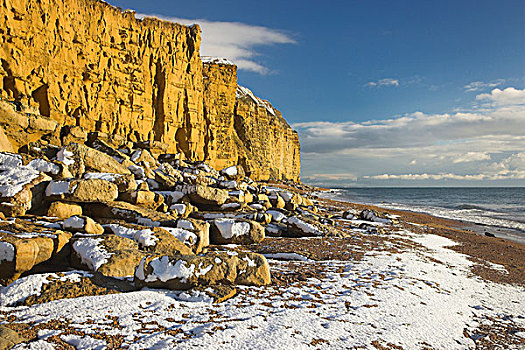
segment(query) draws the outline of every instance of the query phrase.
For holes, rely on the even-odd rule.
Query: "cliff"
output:
[[[184,26],[151,18],[136,19],[132,11],[123,12],[103,2],[91,0],[0,0],[0,62],[0,94],[3,100],[16,102],[20,109],[38,116],[38,120],[45,125],[45,130],[28,130],[23,126],[15,128],[7,116],[1,116],[0,121],[15,149],[47,133],[54,134],[53,143],[63,142],[64,127],[76,126],[87,132],[96,132],[119,136],[128,142],[156,141],[164,151],[181,154],[184,159],[208,161],[218,168],[240,163],[254,179],[299,179],[299,148],[298,137],[274,108],[265,108],[255,100],[236,97],[237,85],[236,66],[212,61],[202,64],[199,52],[201,31],[198,26]],[[22,131],[28,132],[30,136],[19,136]]]

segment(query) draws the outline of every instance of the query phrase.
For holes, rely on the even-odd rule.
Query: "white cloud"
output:
[[[505,83],[505,79],[497,79],[497,80],[490,82],[486,82],[478,81],[472,82],[464,86],[465,90],[468,92],[477,92],[485,90],[499,86]]]
[[[371,87],[397,87],[400,85],[399,80],[390,78],[386,78],[376,81],[372,81],[367,83],[366,86]]]
[[[525,105],[525,89],[521,90],[510,87],[503,90],[497,89],[492,90],[491,93],[481,94],[476,97],[477,100],[490,102],[494,106],[504,106],[521,105]]]
[[[476,100],[485,102],[485,106],[468,112],[462,112],[439,114],[428,114],[417,112],[390,119],[369,121],[360,123],[350,122],[317,122],[297,123],[292,125],[300,134],[303,165],[303,178],[316,177],[337,167],[338,172],[352,172],[358,179],[358,183],[362,181],[369,184],[383,180],[407,181],[416,180],[429,182],[440,181],[472,181],[517,180],[525,179],[525,96],[525,90],[509,88],[503,90],[495,89],[490,93],[478,95]]]
[[[270,69],[257,60],[259,54],[256,50],[257,47],[279,44],[295,44],[296,42],[290,34],[276,29],[236,22],[223,22],[211,21],[204,19],[186,19],[153,15],[147,15],[139,14],[138,18],[152,16],[161,19],[186,25],[199,24],[202,30],[201,56],[213,56],[227,58],[238,66],[238,68],[263,74],[271,73]]]
[[[490,155],[486,152],[467,152],[467,153],[460,155],[452,161],[454,162],[453,163],[476,162],[474,161],[490,160],[491,159]]]

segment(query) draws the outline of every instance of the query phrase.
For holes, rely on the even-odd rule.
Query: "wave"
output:
[[[461,204],[457,206],[456,205],[455,209],[466,210],[474,210],[489,211],[490,209],[482,207],[478,205],[468,204]]]

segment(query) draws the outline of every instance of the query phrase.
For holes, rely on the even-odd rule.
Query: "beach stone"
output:
[[[180,255],[190,255],[194,254],[191,248],[183,243],[177,236],[171,233],[171,230],[178,230],[180,229],[168,228],[165,229],[157,227],[150,227],[128,224],[110,224],[105,226],[111,232],[116,235],[134,240],[138,244],[140,249],[148,252],[171,256]]]
[[[85,216],[76,215],[70,217],[63,222],[63,229],[68,231],[99,235],[104,233],[104,228],[99,224],[89,217]]]
[[[122,193],[119,195],[119,199],[136,205],[145,207],[155,209],[162,205],[164,202],[164,197],[160,194],[147,190],[137,190],[139,191],[134,191],[130,193]]]
[[[211,243],[216,244],[252,244],[261,242],[265,236],[263,227],[258,222],[242,219],[232,219],[224,218],[222,219],[216,219],[211,222],[210,239]]]
[[[71,180],[51,181],[46,189],[46,198],[53,200],[64,200],[74,202],[107,202],[115,200],[118,196],[118,186],[106,180],[98,179],[78,179],[76,180]]]
[[[132,276],[141,259],[149,253],[140,251],[138,243],[131,239],[112,234],[108,235],[105,234],[98,237],[84,237],[74,238],[72,244],[71,264],[75,268],[96,272],[98,272],[107,277],[123,277]]]
[[[349,211],[344,211],[342,215],[343,219],[352,220],[356,219],[357,218],[353,213]]]
[[[21,336],[15,331],[11,329],[5,325],[0,325],[0,350],[5,350],[10,349],[17,345],[26,341],[26,339]]]
[[[320,228],[318,224],[314,220],[305,218],[300,218],[296,216],[292,216],[287,219],[287,224],[288,232],[292,234],[292,237],[299,237],[318,236],[322,236],[324,232]]]
[[[133,153],[130,158],[135,164],[141,164],[145,166],[150,169],[153,168],[157,168],[159,164],[158,164],[157,160],[153,157],[149,151],[145,149],[139,149],[134,152]]]
[[[47,215],[50,217],[56,217],[62,219],[66,219],[72,216],[77,215],[82,215],[82,208],[80,205],[72,203],[60,202],[52,202],[48,210]]]
[[[359,214],[359,218],[363,220],[388,224],[392,224],[392,220],[387,218],[383,218],[378,215],[375,211],[369,209],[365,209]]]
[[[54,230],[27,222],[17,220],[15,224],[9,223],[0,223],[0,283],[6,285],[19,278],[22,273],[29,271],[35,266],[50,259],[61,251],[68,242],[71,237],[71,233],[58,230]]]
[[[125,192],[127,193],[135,191],[137,188],[137,183],[133,174],[125,174],[103,173],[94,173],[88,172],[90,173],[84,173],[83,178],[86,179],[100,179],[108,181],[116,185],[119,193]]]
[[[216,206],[224,204],[227,200],[229,198],[228,191],[222,189],[214,188],[208,186],[198,185],[192,185],[184,187],[184,192],[189,196],[190,200],[198,206],[199,204],[204,205],[214,205]]]
[[[244,178],[245,177],[245,173],[244,168],[238,165],[234,165],[223,169],[219,172],[220,174],[230,180],[240,180]]]
[[[72,143],[62,149],[57,156],[57,159],[68,165],[69,169],[74,177],[81,177],[84,172],[114,173],[115,174],[130,174],[130,170],[110,156],[100,151],[79,143]]]
[[[84,212],[91,217],[98,218],[102,218],[122,220],[131,223],[135,223],[140,225],[153,226],[163,226],[174,227],[177,217],[173,213],[169,214],[138,206],[122,201],[111,201],[113,202],[101,203],[88,203],[83,206]]]
[[[176,228],[184,229],[191,232],[195,234],[197,238],[196,241],[183,241],[184,244],[191,246],[196,255],[197,254],[201,253],[205,248],[209,246],[210,242],[210,225],[207,221],[190,218],[182,218],[176,221]]]
[[[270,283],[270,275],[268,262],[262,255],[254,253],[234,252],[231,256],[224,252],[211,252],[205,255],[201,255],[174,257],[163,256],[157,257],[147,257],[142,259],[135,273],[135,280],[136,284],[154,288],[164,288],[178,290],[185,290],[197,286],[224,284],[233,285],[237,284],[261,286]]]
[[[175,211],[178,215],[179,216],[185,218],[197,210],[194,206],[188,203],[178,203],[171,205],[168,210]]]

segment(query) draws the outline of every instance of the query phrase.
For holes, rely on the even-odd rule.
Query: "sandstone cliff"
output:
[[[273,107],[266,108],[257,100],[236,97],[237,85],[236,66],[211,62],[203,64],[200,57],[200,29],[197,25],[189,27],[150,18],[136,19],[132,11],[123,12],[103,2],[91,0],[0,0],[0,63],[0,92],[2,99],[16,102],[20,109],[34,114],[42,128],[28,130],[29,136],[20,136],[22,130],[27,131],[25,124],[13,129],[14,122],[4,115],[0,120],[15,149],[48,133],[55,135],[51,142],[58,142],[65,126],[76,126],[87,132],[97,132],[120,136],[127,142],[153,141],[166,146],[165,151],[182,154],[182,158],[193,160],[206,160],[220,168],[239,163],[245,167],[246,172],[256,179],[299,179],[299,145],[297,135]]]

